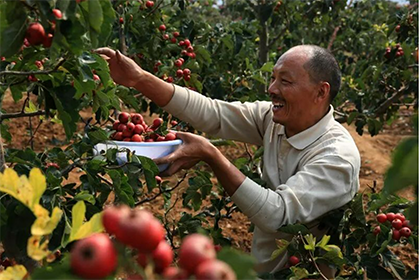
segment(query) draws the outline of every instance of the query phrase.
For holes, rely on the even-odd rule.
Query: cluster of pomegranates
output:
[[[198,279],[222,279],[231,280],[236,279],[236,275],[228,264],[216,259],[216,249],[211,239],[201,234],[192,234],[185,237],[182,241],[178,254],[178,266],[172,264],[174,260],[174,253],[171,246],[165,239],[165,230],[162,224],[149,211],[142,209],[132,209],[127,206],[110,206],[103,211],[102,220],[106,233],[98,233],[78,241],[71,250],[70,262],[72,271],[77,275],[86,279],[95,279],[104,278],[114,273],[118,265],[125,262],[118,262],[118,248],[131,248],[137,264],[136,266],[130,265],[128,271],[123,271],[128,275],[125,279],[147,279],[151,277],[155,279],[186,279],[193,275]],[[111,239],[110,235],[114,236],[116,240]]]
[[[390,223],[392,227],[392,238],[397,241],[402,237],[406,237],[406,238],[410,237],[411,233],[411,226],[409,222],[406,218],[402,213],[394,213],[391,212],[387,213],[381,213],[376,216],[377,221],[382,224],[386,223]],[[378,235],[381,231],[381,227],[378,225],[373,229],[373,233],[374,235]]]
[[[163,119],[159,118],[154,119],[152,124],[150,126],[146,124],[142,115],[138,113],[131,113],[123,112],[118,115],[118,120],[114,122],[112,128],[115,132],[111,136],[112,139],[117,141],[140,142],[151,142],[170,141],[176,139],[176,134],[173,132],[169,132],[165,135],[160,135],[157,131],[158,127],[159,129],[163,123]],[[175,126],[176,121],[172,121],[171,124]]]

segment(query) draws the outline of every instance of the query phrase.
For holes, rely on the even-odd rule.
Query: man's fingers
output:
[[[111,58],[105,55],[101,54],[100,55],[104,60],[109,61]]]
[[[153,161],[154,161],[156,165],[165,164],[173,162],[175,160],[174,155],[174,153],[173,153],[171,154],[170,154],[166,156],[158,158],[153,159]]]
[[[182,140],[185,141],[185,140],[188,136],[189,133],[185,132],[178,131],[174,131],[176,134],[177,138]]]
[[[110,58],[115,57],[115,51],[109,48],[103,47],[105,48],[99,48],[93,51],[101,55],[104,55]]]

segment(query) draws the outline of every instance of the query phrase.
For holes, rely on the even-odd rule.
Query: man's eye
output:
[[[284,84],[289,84],[291,83],[287,80],[282,79],[281,82]]]

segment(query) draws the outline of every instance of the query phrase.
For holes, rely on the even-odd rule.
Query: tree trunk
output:
[[[268,43],[268,28],[267,23],[263,18],[261,7],[260,5],[258,8],[258,14],[260,21],[260,28],[258,32],[259,38],[259,52],[258,57],[259,61],[259,67],[260,67],[265,64],[268,60],[268,54],[269,50]],[[267,89],[266,90],[266,85],[260,85],[259,84],[258,89],[259,94],[265,94]]]

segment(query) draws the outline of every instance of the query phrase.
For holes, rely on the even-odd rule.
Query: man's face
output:
[[[274,68],[268,92],[271,98],[273,105],[273,121],[285,126],[286,132],[289,137],[296,134],[312,125],[317,110],[315,101],[318,89],[318,85],[312,82],[309,75],[303,66],[309,57],[306,52],[297,48],[293,48],[282,56],[277,62]]]

